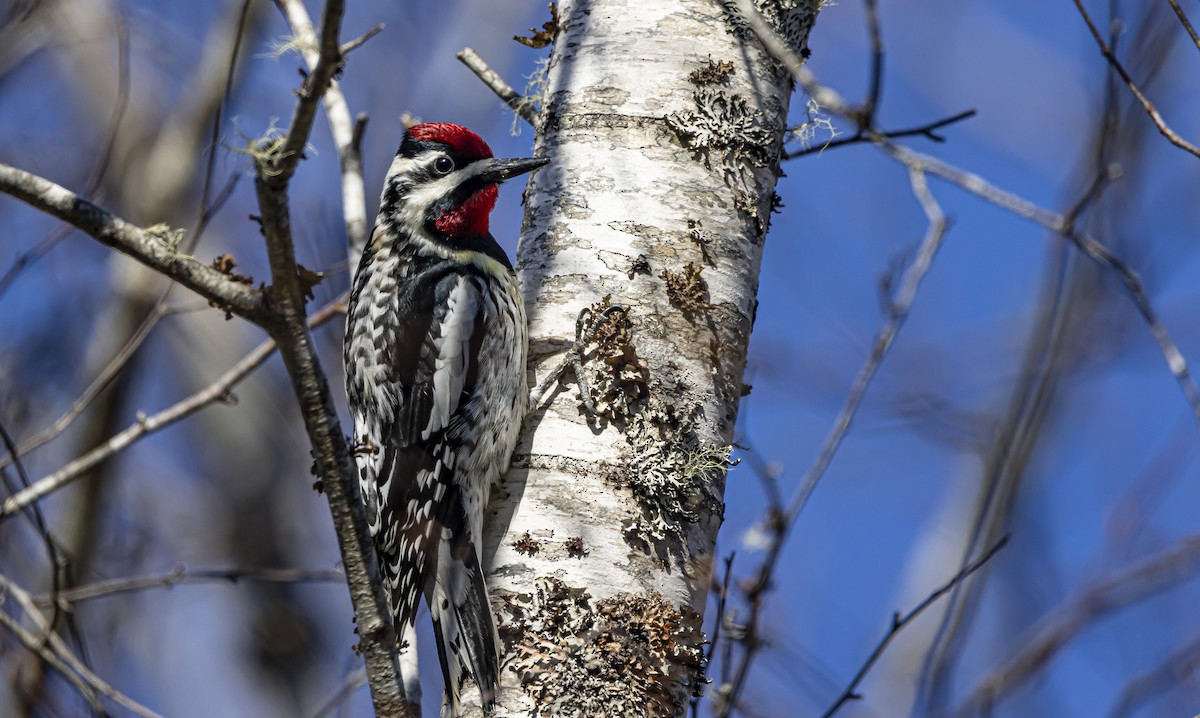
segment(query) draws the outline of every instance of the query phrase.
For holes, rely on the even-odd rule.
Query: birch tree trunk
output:
[[[777,198],[774,191],[793,82],[765,52],[737,14],[735,0],[570,0],[561,3],[536,138],[536,154],[554,160],[532,177],[517,261],[530,321],[530,363],[539,382],[574,342],[581,309],[587,324],[603,317],[584,357],[582,383],[595,401],[596,415],[588,414],[573,381],[565,381],[531,413],[504,484],[493,493],[486,563],[507,653],[500,715],[680,716],[703,679],[702,617],[723,509],[724,480],[743,381],[764,238]],[[756,0],[758,9],[800,53],[820,5],[818,0]]]

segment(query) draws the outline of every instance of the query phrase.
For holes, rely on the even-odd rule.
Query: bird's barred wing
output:
[[[466,517],[454,479],[455,447],[449,444],[447,433],[475,388],[478,372],[478,357],[484,330],[481,290],[473,276],[453,272],[430,276],[418,275],[406,284],[406,290],[399,298],[402,321],[392,363],[397,404],[392,425],[382,427],[377,489],[382,532],[375,539],[398,627],[413,622],[420,594],[429,589],[443,530],[452,536],[467,536]]]

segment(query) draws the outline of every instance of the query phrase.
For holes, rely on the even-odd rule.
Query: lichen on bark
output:
[[[678,610],[657,593],[618,595],[596,601],[584,589],[571,587],[555,577],[539,578],[531,596],[509,596],[504,603],[508,619],[501,629],[517,650],[506,668],[517,675],[522,689],[532,700],[534,716],[661,718],[678,715],[683,708],[678,696],[692,694],[704,681],[704,637],[700,630],[701,617],[688,606]]]

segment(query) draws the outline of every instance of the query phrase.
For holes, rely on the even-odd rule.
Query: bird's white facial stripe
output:
[[[407,185],[403,201],[397,208],[393,221],[404,226],[413,234],[419,234],[423,227],[430,207],[444,197],[448,195],[459,185],[470,181],[486,169],[481,163],[473,162],[444,176],[425,182],[405,182],[404,177],[438,177],[432,166],[444,154],[432,152],[413,158],[397,156],[390,167],[385,185],[397,180]]]

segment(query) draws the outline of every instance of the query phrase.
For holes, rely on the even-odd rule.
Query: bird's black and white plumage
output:
[[[389,170],[376,223],[353,282],[344,344],[347,394],[354,425],[355,453],[362,495],[398,637],[414,622],[420,595],[430,607],[450,711],[455,712],[466,677],[473,676],[487,705],[494,700],[499,674],[499,643],[481,566],[482,523],[491,485],[508,466],[527,400],[525,313],[510,260],[487,230],[500,182],[545,164],[547,160],[500,160],[476,134],[454,124],[426,123],[409,129]]]

